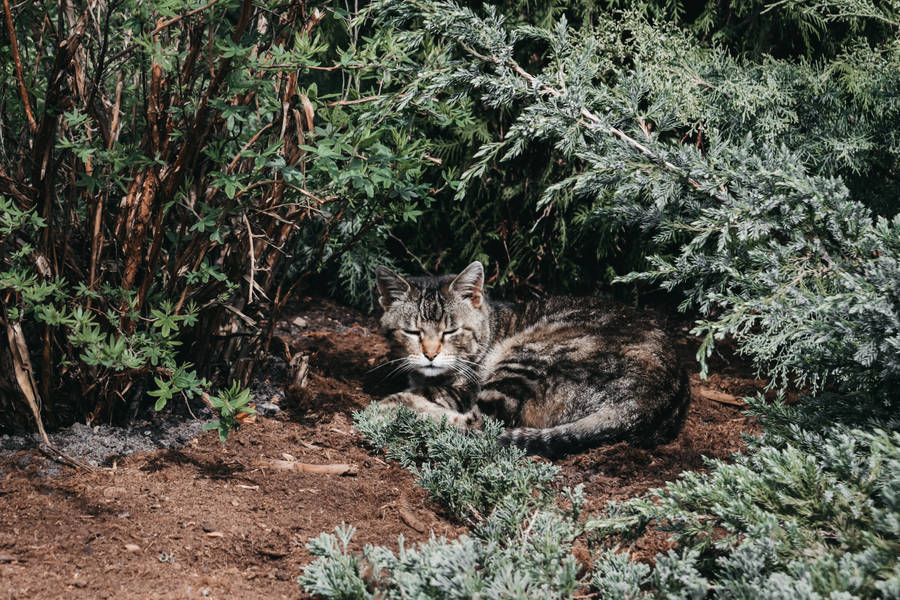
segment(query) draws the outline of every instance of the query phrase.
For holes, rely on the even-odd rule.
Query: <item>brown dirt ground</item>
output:
[[[119,459],[114,468],[91,473],[67,468],[51,477],[47,460],[34,449],[0,461],[0,551],[0,597],[7,598],[304,598],[296,579],[310,559],[305,541],[346,521],[357,528],[356,547],[370,542],[396,548],[398,533],[408,542],[422,541],[433,535],[455,538],[466,528],[446,517],[405,470],[372,454],[352,428],[351,412],[364,407],[384,390],[368,371],[386,358],[387,347],[378,335],[374,320],[327,301],[306,299],[278,326],[279,352],[310,355],[310,372],[306,388],[290,388],[279,417],[244,427],[222,446],[214,433],[206,433],[180,450],[158,450]],[[751,371],[731,357],[716,356],[707,382],[691,375],[693,402],[684,431],[674,442],[651,450],[634,449],[623,443],[560,459],[560,485],[584,484],[590,511],[602,510],[607,501],[626,499],[673,480],[684,470],[705,469],[702,456],[724,458],[744,448],[740,433],[756,431],[754,422],[742,415],[739,397],[755,393],[764,383],[747,375]],[[355,475],[314,474],[274,467],[274,461],[292,458],[308,464],[353,464]],[[644,559],[667,546],[664,537],[643,537],[631,550]],[[698,341],[681,325],[680,353],[691,370]]]

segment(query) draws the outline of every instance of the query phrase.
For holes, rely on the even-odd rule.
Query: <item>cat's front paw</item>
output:
[[[443,411],[439,412],[425,413],[435,420],[439,420],[446,417],[447,423],[460,429],[478,429],[478,427],[470,413],[460,413],[453,411]]]
[[[479,410],[473,409],[467,413],[460,415],[465,418],[462,427],[468,429],[481,430],[483,423],[481,414]]]
[[[411,394],[404,392],[398,392],[385,397],[378,401],[378,405],[381,407],[390,408],[398,408],[402,406],[413,407],[414,403],[410,397]]]
[[[442,416],[446,416],[449,424],[453,425],[460,429],[480,430],[482,427],[482,421],[480,412],[476,410],[473,410],[465,413],[461,413],[453,411],[447,411],[441,414]]]
[[[380,407],[397,408],[404,406],[410,408],[419,414],[438,421],[445,417],[449,424],[462,429],[481,429],[481,418],[480,411],[474,409],[464,414],[437,404],[421,395],[407,391],[389,395],[378,402]]]

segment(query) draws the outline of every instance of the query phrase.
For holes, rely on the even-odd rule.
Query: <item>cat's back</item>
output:
[[[483,363],[484,373],[496,376],[527,370],[532,378],[552,383],[555,378],[563,388],[572,388],[572,382],[597,382],[620,378],[634,380],[633,387],[646,390],[647,394],[670,387],[682,377],[682,368],[675,349],[674,339],[654,315],[619,303],[590,298],[566,297],[550,297],[507,308],[501,319],[502,327]]]
[[[654,332],[665,335],[664,329],[655,315],[620,303],[589,297],[553,296],[517,304],[499,304],[497,330],[502,338],[528,332],[536,336],[565,328],[571,332],[581,331],[592,336],[602,336],[610,341],[632,340],[647,332]]]
[[[653,315],[618,303],[588,298],[552,297],[505,308],[500,320],[504,328],[484,360],[482,402],[489,405],[486,412],[498,415],[508,424],[519,428],[507,432],[508,439],[534,452],[553,455],[599,444],[620,441],[654,445],[671,439],[681,427],[689,400],[689,393],[672,338]]]

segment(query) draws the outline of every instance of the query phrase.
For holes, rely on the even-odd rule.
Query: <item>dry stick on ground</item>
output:
[[[736,397],[730,394],[712,389],[703,388],[698,391],[700,396],[709,400],[724,404],[740,407],[746,407],[746,403],[740,400]]]
[[[343,463],[333,464],[312,464],[300,462],[293,460],[269,459],[261,459],[258,463],[258,467],[270,467],[281,470],[292,470],[305,473],[316,474],[353,475],[359,474],[357,465]]]

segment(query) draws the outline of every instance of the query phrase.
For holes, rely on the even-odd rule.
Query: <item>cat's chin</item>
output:
[[[448,373],[449,369],[446,367],[430,365],[431,366],[423,366],[417,368],[417,373],[425,377],[437,377],[442,376]]]

